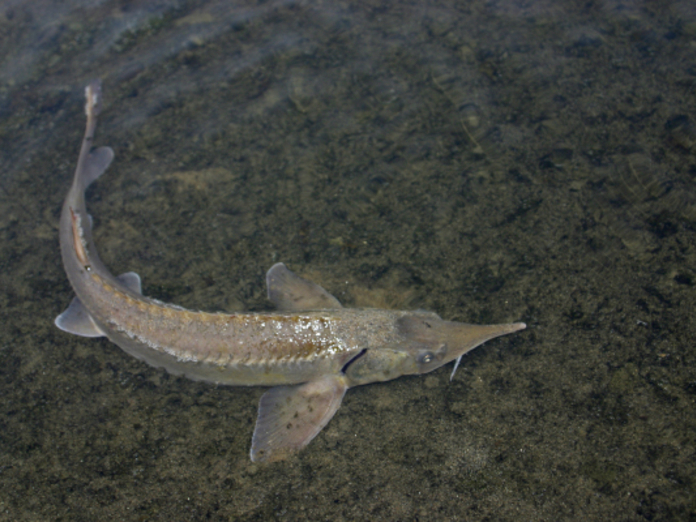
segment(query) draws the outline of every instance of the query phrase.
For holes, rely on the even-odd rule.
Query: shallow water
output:
[[[607,2],[388,2],[148,2],[5,3],[0,8],[0,146],[0,520],[691,520],[696,518],[696,327],[694,318],[696,267],[696,11],[691,3]],[[481,323],[525,320],[529,330],[487,343],[464,358],[452,384],[449,366],[431,374],[352,389],[331,424],[299,455],[285,462],[254,466],[247,457],[261,388],[224,388],[176,378],[138,362],[107,341],[70,337],[52,323],[73,297],[58,252],[57,218],[74,168],[84,124],[83,88],[92,77],[102,77],[105,101],[95,143],[113,146],[117,159],[87,195],[100,255],[113,272],[138,271],[145,294],[198,310],[266,310],[264,272],[277,260],[325,287],[347,305],[432,310],[447,319]]]

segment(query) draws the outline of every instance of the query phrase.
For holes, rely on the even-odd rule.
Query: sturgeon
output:
[[[66,273],[76,296],[54,323],[63,331],[83,337],[106,337],[131,355],[151,365],[191,379],[226,385],[272,386],[261,398],[249,456],[255,462],[283,460],[308,444],[333,417],[349,387],[394,379],[404,375],[427,373],[456,360],[451,379],[463,355],[488,340],[524,329],[526,324],[475,325],[446,321],[431,312],[344,308],[335,297],[317,285],[292,273],[282,262],[272,266],[266,276],[268,297],[278,310],[264,313],[212,313],[190,310],[142,295],[140,277],[133,271],[114,277],[98,257],[91,233],[91,218],[86,211],[85,190],[108,168],[115,155],[110,147],[92,148],[97,116],[101,109],[101,84],[97,79],[86,86],[86,128],[72,185],[63,206],[59,226],[61,253]]]

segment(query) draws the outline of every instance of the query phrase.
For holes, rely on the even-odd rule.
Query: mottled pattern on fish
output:
[[[365,347],[394,345],[398,340],[394,320],[404,312],[370,309],[349,309],[297,312],[236,313],[232,314],[192,311],[138,295],[110,284],[96,274],[90,273],[95,290],[91,294],[90,308],[92,319],[106,332],[113,332],[126,337],[136,343],[174,359],[181,373],[194,378],[209,366],[217,367],[217,383],[245,385],[295,384],[329,372],[337,373],[348,361]]]
[[[114,277],[98,257],[92,238],[91,221],[86,211],[84,190],[108,168],[114,153],[108,146],[92,150],[92,142],[101,100],[100,84],[94,81],[86,89],[87,126],[73,182],[63,207],[60,224],[61,252],[65,269],[76,296],[66,310],[56,318],[56,325],[64,331],[86,337],[106,336],[128,353],[154,366],[195,379],[224,384],[273,386],[261,399],[250,455],[253,461],[281,460],[308,444],[330,420],[337,410],[347,389],[352,386],[393,379],[403,375],[430,372],[456,359],[455,371],[463,354],[490,339],[526,328],[523,323],[482,326],[445,321],[431,312],[343,308],[336,298],[317,285],[294,274],[281,263],[272,266],[266,277],[269,298],[277,308],[278,312],[222,314],[192,311],[143,296],[139,276],[131,272]]]

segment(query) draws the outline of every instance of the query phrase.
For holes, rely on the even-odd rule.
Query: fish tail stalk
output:
[[[101,83],[99,79],[94,79],[90,84],[85,87],[85,92],[86,100],[85,111],[88,118],[96,116],[100,113],[102,107],[101,102]]]
[[[85,89],[86,102],[85,105],[85,113],[87,118],[85,134],[82,143],[75,174],[75,182],[77,182],[82,178],[85,171],[85,163],[90,152],[96,127],[98,114],[101,112],[102,104],[101,80],[95,79],[89,83]],[[87,182],[83,189],[93,180],[86,180]]]

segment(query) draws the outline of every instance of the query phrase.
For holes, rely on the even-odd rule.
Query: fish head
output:
[[[527,328],[524,323],[514,323],[490,325],[478,325],[442,320],[437,314],[425,312],[415,312],[404,315],[397,320],[396,325],[398,333],[402,340],[401,345],[403,350],[409,354],[413,361],[416,369],[415,373],[422,374],[430,372],[450,362],[457,360],[470,351],[491,339]]]
[[[365,350],[345,367],[345,373],[351,382],[351,386],[394,379],[402,375],[428,373],[460,358],[465,354],[488,340],[524,329],[525,323],[517,323],[490,325],[476,325],[442,320],[436,313],[416,311],[406,313],[395,319],[395,341],[394,345]]]

